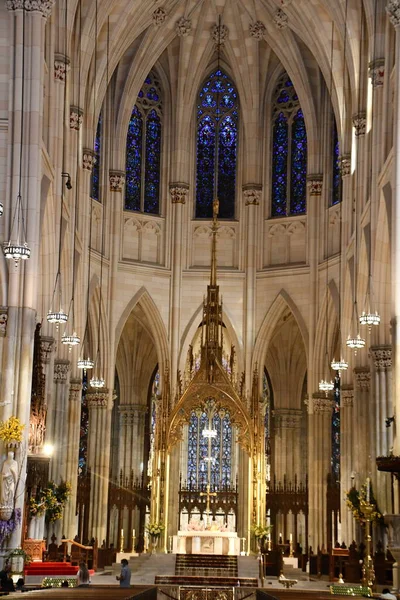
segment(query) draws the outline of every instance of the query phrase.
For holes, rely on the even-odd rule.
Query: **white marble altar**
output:
[[[178,531],[177,535],[173,537],[173,553],[188,554],[211,554],[240,555],[240,540],[236,532],[220,531],[209,531],[205,530],[199,531],[190,530],[188,531]]]

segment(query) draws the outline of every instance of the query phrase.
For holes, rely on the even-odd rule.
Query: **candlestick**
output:
[[[370,501],[370,479],[368,476],[367,481],[367,490],[366,497],[368,504]]]

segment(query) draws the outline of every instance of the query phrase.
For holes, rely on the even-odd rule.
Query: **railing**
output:
[[[91,560],[91,568],[96,571],[97,567],[97,557],[98,553],[97,544],[93,546],[86,546],[74,540],[67,539],[63,539],[62,543],[64,546],[63,562],[67,562],[68,544],[72,545],[71,546],[71,562],[73,560],[78,562],[83,561],[88,565]],[[78,549],[78,551],[74,553],[74,549]]]

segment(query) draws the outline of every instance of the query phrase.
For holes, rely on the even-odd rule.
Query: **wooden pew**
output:
[[[92,585],[87,588],[71,588],[41,589],[23,593],[22,597],[26,600],[84,600],[157,600],[157,588],[154,586],[133,586],[130,588],[121,588],[115,585],[101,586]],[[21,600],[21,593],[14,592],[9,594],[8,598]]]

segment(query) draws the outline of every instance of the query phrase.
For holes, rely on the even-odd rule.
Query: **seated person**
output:
[[[2,591],[6,591],[10,592],[11,591],[15,591],[15,588],[14,583],[11,576],[11,572],[8,572],[8,574],[4,573],[4,574],[0,580],[1,588]]]
[[[20,592],[22,592],[26,590],[25,586],[24,585],[24,580],[23,578],[19,578],[17,582],[15,587],[15,591]]]

